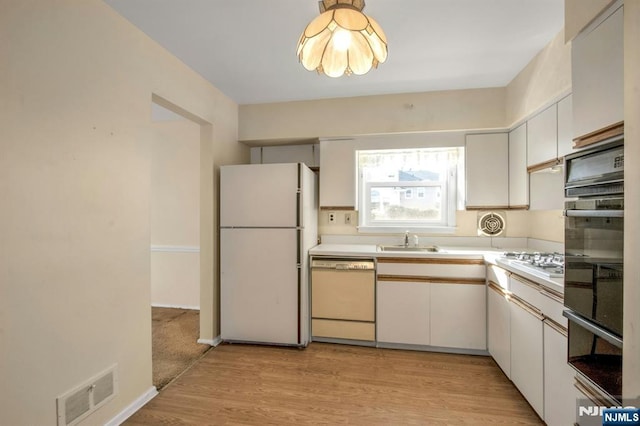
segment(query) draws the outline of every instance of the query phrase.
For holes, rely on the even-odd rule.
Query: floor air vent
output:
[[[58,426],[69,426],[77,424],[91,413],[99,408],[113,398],[117,393],[117,384],[116,365],[113,366],[57,398]]]

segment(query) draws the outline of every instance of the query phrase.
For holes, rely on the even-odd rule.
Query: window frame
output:
[[[440,233],[453,234],[456,230],[456,208],[464,194],[460,194],[459,176],[460,172],[464,175],[464,150],[460,151],[460,147],[414,147],[412,148],[397,148],[397,150],[458,150],[458,160],[456,164],[451,164],[448,168],[445,179],[438,181],[401,181],[383,182],[371,181],[365,182],[363,174],[359,163],[360,153],[370,151],[383,151],[374,149],[370,150],[357,150],[356,155],[358,202],[360,208],[358,228],[358,232],[369,233],[394,233],[407,231],[419,233]],[[441,210],[442,220],[437,222],[429,222],[417,220],[405,221],[399,220],[395,221],[383,220],[374,221],[370,219],[371,207],[371,197],[366,195],[371,193],[371,186],[417,187],[440,186],[442,203]],[[418,199],[416,189],[412,198]],[[395,151],[396,149],[383,150],[386,151]]]

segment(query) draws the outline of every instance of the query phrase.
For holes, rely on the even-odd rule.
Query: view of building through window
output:
[[[401,227],[455,226],[455,211],[458,181],[463,175],[462,170],[463,148],[431,148],[358,151],[360,203],[360,226]]]

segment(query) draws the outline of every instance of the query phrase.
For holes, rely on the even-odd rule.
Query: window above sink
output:
[[[417,148],[382,150],[363,150],[357,151],[358,172],[359,232],[398,232],[399,229],[425,233],[452,233],[455,229],[456,208],[463,205],[464,185],[464,147],[447,147],[445,148]]]

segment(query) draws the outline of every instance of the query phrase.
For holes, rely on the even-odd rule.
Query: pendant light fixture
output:
[[[331,77],[338,77],[351,74],[362,75],[368,72],[372,67],[376,67],[387,59],[387,41],[384,33],[376,21],[361,12],[365,5],[364,0],[321,0],[319,4],[321,14],[307,25],[298,42],[297,53],[299,60],[307,70],[315,70],[319,73],[323,73]]]

